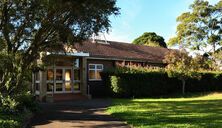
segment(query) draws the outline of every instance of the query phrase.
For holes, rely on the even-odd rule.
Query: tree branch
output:
[[[3,13],[2,24],[3,30],[2,28],[3,35],[6,41],[8,48],[8,52],[12,51],[12,46],[9,35],[9,27],[8,29],[9,21],[9,9],[7,9],[10,8],[12,4],[9,5],[9,7],[8,6],[8,2],[6,1],[3,6]]]

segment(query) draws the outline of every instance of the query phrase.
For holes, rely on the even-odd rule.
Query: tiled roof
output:
[[[106,58],[119,59],[128,60],[132,60],[145,61],[155,63],[164,63],[161,61],[163,61],[165,54],[170,50],[166,48],[154,47],[152,47],[140,45],[136,45],[134,44],[117,42],[111,41],[107,41],[107,43],[97,43],[89,40],[81,43],[75,43],[74,45],[75,49],[79,52],[85,52],[89,53],[90,57]]]

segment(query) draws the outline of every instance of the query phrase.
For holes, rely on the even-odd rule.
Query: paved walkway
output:
[[[111,128],[115,127],[122,128],[129,128],[129,126],[119,120],[112,117],[104,112],[105,109],[110,105],[111,101],[106,99],[94,99],[92,100],[74,101],[58,103],[45,103],[41,104],[42,109],[41,112],[35,115],[31,122],[31,127],[34,128],[72,128],[77,127],[81,128],[85,127],[96,128]]]

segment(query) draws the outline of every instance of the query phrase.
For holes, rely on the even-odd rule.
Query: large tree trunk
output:
[[[185,84],[186,84],[185,80],[182,80],[182,94],[185,94]]]

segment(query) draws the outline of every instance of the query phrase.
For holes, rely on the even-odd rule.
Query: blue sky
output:
[[[131,42],[136,38],[141,35],[145,32],[155,32],[159,35],[163,36],[164,37],[166,42],[167,42],[169,38],[175,35],[176,29],[177,24],[176,19],[180,14],[189,10],[189,5],[192,4],[193,0],[117,0],[117,6],[121,8],[120,12],[122,13],[118,16],[111,16],[110,18],[112,27],[109,33],[110,34],[105,34],[106,39],[109,40],[127,42]],[[215,4],[220,0],[208,0],[211,4]]]

